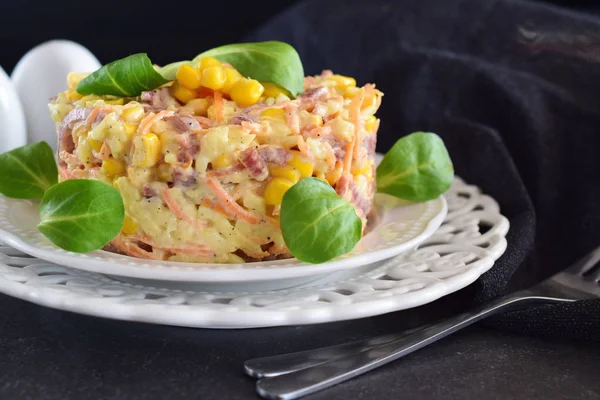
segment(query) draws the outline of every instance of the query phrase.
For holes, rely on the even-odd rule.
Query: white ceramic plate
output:
[[[137,259],[104,251],[99,251],[83,254],[74,253],[63,250],[54,245],[35,229],[39,221],[37,202],[0,197],[0,239],[11,246],[40,259],[82,270],[124,277],[154,280],[187,282],[238,283],[273,281],[280,280],[285,282],[278,286],[288,287],[306,282],[306,278],[313,278],[327,273],[359,267],[386,259],[415,248],[434,233],[442,223],[447,211],[447,203],[443,197],[423,203],[411,204],[384,194],[377,194],[375,202],[375,210],[378,217],[370,232],[360,241],[352,252],[329,262],[318,264],[305,263],[292,259],[241,264],[200,264]]]
[[[168,282],[156,282],[154,286],[124,282],[107,276],[56,265],[30,258],[2,257],[3,254],[19,255],[9,247],[0,248],[0,292],[46,306],[79,313],[115,319],[192,327],[217,328],[242,328],[321,323],[367,317],[420,306],[467,286],[492,267],[495,261],[506,249],[506,236],[509,226],[507,219],[500,214],[498,206],[493,199],[480,193],[477,188],[456,180],[452,188],[447,194],[448,212],[442,226],[417,249],[402,254],[379,264],[331,273],[310,284],[285,290],[267,290],[259,292],[232,292],[212,290],[192,290],[168,289]]]

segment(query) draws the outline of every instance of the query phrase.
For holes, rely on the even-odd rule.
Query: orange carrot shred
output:
[[[204,228],[207,226],[206,222],[195,219],[190,217],[186,215],[171,195],[169,191],[171,189],[166,189],[162,192],[162,196],[165,203],[170,210],[176,217],[186,222],[199,228]]]
[[[148,132],[153,124],[159,120],[175,114],[173,111],[163,110],[156,114],[152,112],[147,115],[140,123],[137,130],[136,135],[142,135]]]
[[[207,179],[207,185],[214,193],[224,209],[230,216],[242,219],[252,224],[256,224],[260,222],[259,218],[238,204],[225,190],[217,180],[211,177]]]

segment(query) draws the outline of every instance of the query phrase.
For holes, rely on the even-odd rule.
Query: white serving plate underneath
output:
[[[174,283],[155,281],[153,285],[123,282],[112,277],[48,263],[37,259],[6,258],[0,257],[0,292],[41,305],[84,314],[114,319],[191,327],[216,328],[243,328],[322,323],[368,317],[423,305],[469,285],[492,267],[495,261],[506,249],[506,236],[509,226],[507,219],[500,214],[498,204],[489,197],[481,194],[475,186],[466,185],[458,178],[447,195],[448,212],[442,226],[418,248],[373,265],[335,272],[308,284],[284,290],[237,291],[229,290],[233,285],[212,289],[178,289],[168,288]],[[0,253],[17,255],[13,249],[0,246]],[[254,271],[244,270],[248,275]]]

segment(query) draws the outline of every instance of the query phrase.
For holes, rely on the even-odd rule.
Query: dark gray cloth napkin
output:
[[[355,76],[360,83],[374,82],[385,94],[379,114],[382,122],[377,150],[384,153],[400,136],[419,130],[434,131],[442,136],[451,152],[457,174],[495,198],[511,224],[507,251],[494,267],[477,282],[471,303],[479,303],[515,289],[528,286],[567,266],[600,244],[600,61],[600,19],[539,3],[517,1],[445,0],[412,1],[408,0],[313,0],[300,3],[276,17],[249,36],[248,40],[282,40],[293,44],[299,52],[308,75],[318,73],[325,67],[339,73]],[[586,301],[568,305],[551,306],[507,314],[490,322],[495,326],[532,334],[600,340],[600,301]]]

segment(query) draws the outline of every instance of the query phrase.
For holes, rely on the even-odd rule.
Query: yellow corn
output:
[[[209,88],[213,90],[217,90],[221,89],[224,85],[226,80],[225,72],[222,66],[210,66],[203,69],[200,82],[202,86]]]
[[[302,178],[309,177],[313,175],[314,166],[310,162],[306,161],[305,157],[298,151],[291,151],[292,155],[289,164],[297,170],[300,174]]]
[[[110,158],[102,162],[102,168],[107,176],[114,176],[123,175],[126,171],[126,167],[123,161],[114,159],[115,158]]]
[[[295,168],[287,166],[271,165],[269,167],[270,174],[275,177],[283,178],[295,184],[300,180],[300,174]]]
[[[331,186],[335,185],[340,178],[342,174],[343,170],[341,161],[340,163],[339,161],[335,169],[328,171],[325,175],[325,177],[327,181]]]
[[[138,128],[138,124],[133,124],[127,123],[125,124],[124,125],[126,134],[130,137],[131,137],[134,135]]]
[[[129,235],[135,233],[138,227],[138,225],[136,221],[127,215],[125,215],[124,222],[122,229],[122,233]]]
[[[196,97],[196,91],[188,88],[182,85],[175,81],[171,88],[172,94],[175,98],[184,103],[188,102]]]
[[[201,85],[200,81],[201,79],[201,74],[199,70],[188,65],[183,64],[178,70],[176,74],[176,78],[179,83],[184,86],[190,89],[198,89]]]
[[[222,65],[220,61],[214,58],[210,57],[205,57],[201,59],[200,59],[198,67],[199,70],[202,70],[208,67],[213,66],[220,66]]]
[[[141,167],[150,167],[156,164],[159,159],[161,146],[159,138],[155,134],[149,133],[144,135],[136,136],[133,141],[134,147],[133,161],[134,165]]]
[[[232,161],[229,155],[223,154],[214,159],[211,163],[213,167],[214,168],[219,169],[226,168],[232,165]]]
[[[192,111],[194,115],[205,116],[207,115],[207,111],[211,104],[212,104],[212,100],[209,98],[200,98],[191,100],[184,106]]]
[[[337,86],[342,88],[351,87],[355,87],[356,85],[356,81],[354,78],[341,75],[334,75],[328,78],[328,79],[333,81],[336,82]]]
[[[81,100],[84,96],[74,91],[69,91],[68,93],[67,91],[66,97],[67,101],[72,102],[79,100]]]
[[[230,95],[232,99],[239,105],[243,107],[247,107],[252,105],[256,103],[260,98],[264,91],[264,88],[258,81],[251,79],[242,78],[235,83],[232,87],[230,91]]]
[[[242,79],[242,75],[235,69],[230,67],[226,67],[225,69],[224,67],[225,78],[225,82],[221,90],[225,93],[229,94],[231,89],[235,83],[241,79]]]
[[[270,180],[265,187],[264,191],[263,196],[267,205],[278,205],[282,203],[282,200],[285,193],[288,190],[293,186],[293,183],[283,178],[276,177]]]
[[[345,88],[344,95],[347,98],[353,98],[357,95],[360,90],[360,88],[350,86]]]
[[[144,115],[144,110],[142,106],[141,105],[137,105],[137,106],[127,108],[122,111],[121,115],[121,119],[127,122],[139,122],[142,118]]]
[[[75,90],[80,81],[88,75],[87,73],[82,73],[70,72],[67,76],[67,82],[69,90]]]
[[[366,163],[362,166],[353,165],[351,169],[351,173],[356,176],[359,175],[364,175],[368,174],[371,170],[371,165],[368,163]]]
[[[88,137],[88,142],[90,146],[94,151],[99,152],[101,149],[103,145],[103,142]]]
[[[362,109],[365,109],[375,105],[376,103],[377,96],[375,93],[372,95],[367,97],[366,95],[361,106]]]
[[[172,172],[170,165],[165,163],[162,163],[158,166],[157,171],[157,175],[160,180],[164,182],[170,182],[172,179]]]
[[[123,105],[124,103],[124,99],[122,98],[118,98],[120,99],[105,100],[106,105],[107,104],[114,105]]]
[[[374,130],[377,120],[377,118],[373,115],[372,115],[365,119],[365,128],[368,132],[372,132]]]
[[[291,93],[285,89],[276,84],[267,82],[263,82],[262,84],[264,88],[264,93],[262,94],[266,97],[270,97],[275,98],[279,96],[279,94],[283,94],[286,96],[291,98]]]
[[[276,108],[271,108],[265,110],[261,112],[261,116],[265,117],[269,117],[278,120],[282,122],[286,122],[285,110]]]

